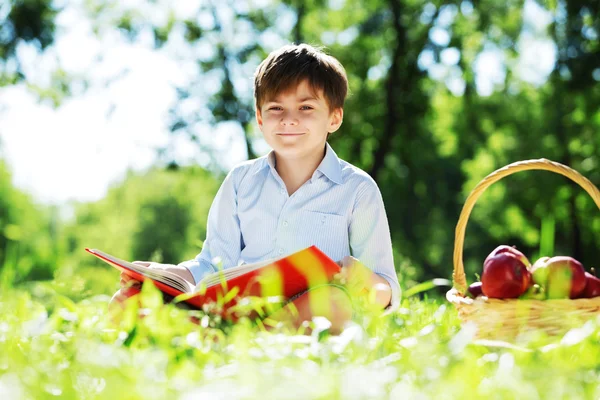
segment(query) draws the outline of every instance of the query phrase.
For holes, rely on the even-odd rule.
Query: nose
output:
[[[299,121],[298,120],[295,116],[290,113],[285,113],[282,117],[279,123],[283,126],[293,126],[298,125]]]

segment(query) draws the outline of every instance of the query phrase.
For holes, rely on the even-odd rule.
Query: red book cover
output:
[[[200,281],[197,286],[198,291],[184,301],[196,308],[201,308],[204,303],[218,301],[226,296],[230,291],[234,291],[235,296],[222,306],[226,309],[236,304],[239,298],[250,296],[266,297],[271,296],[282,296],[287,299],[312,287],[329,282],[341,270],[340,266],[314,245],[282,258],[262,263],[247,264],[230,268],[207,276]],[[98,250],[85,248],[90,253],[139,281],[151,280],[163,292],[173,296],[194,292],[194,288],[177,277],[160,270],[156,270],[136,265],[120,259]]]

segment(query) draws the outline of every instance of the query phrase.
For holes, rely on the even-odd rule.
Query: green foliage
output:
[[[199,76],[181,88],[169,122],[174,137],[184,131],[206,156],[212,149],[197,126],[234,122],[244,131],[249,157],[254,155],[253,101],[249,79],[257,63],[281,40],[322,44],[346,66],[351,88],[342,128],[330,140],[339,155],[370,173],[377,180],[385,200],[394,246],[395,258],[405,296],[422,295],[426,300],[405,299],[399,312],[383,317],[362,316],[339,337],[329,336],[324,321],[313,321],[314,336],[268,334],[246,320],[232,327],[203,315],[199,326],[189,323],[187,311],[160,305],[158,294],[147,285],[142,296],[143,319],[135,318],[139,309],[133,302],[121,324],[112,326],[106,318],[107,295],[117,289],[116,271],[102,266],[81,250],[95,246],[123,258],[176,262],[196,256],[205,235],[207,212],[219,182],[205,171],[192,167],[130,175],[98,202],[77,205],[63,239],[56,210],[39,207],[11,184],[7,168],[0,162],[0,353],[0,395],[9,398],[133,398],[208,397],[225,394],[233,398],[290,397],[329,398],[598,398],[599,323],[592,321],[561,338],[539,337],[530,343],[476,342],[468,326],[459,327],[455,311],[444,302],[427,300],[427,289],[444,290],[451,273],[455,225],[467,195],[486,174],[514,161],[544,157],[569,165],[600,186],[600,89],[598,1],[555,1],[536,4],[547,8],[552,21],[539,35],[553,41],[558,57],[551,75],[540,85],[529,84],[518,77],[519,39],[532,28],[524,26],[524,1],[382,0],[337,2],[285,0],[262,3],[202,2],[196,14],[180,19],[161,2],[151,2],[145,8],[94,0],[85,2],[96,33],[117,30],[133,41],[150,32],[155,48],[165,47],[175,34],[189,42]],[[526,171],[506,178],[490,187],[477,203],[470,218],[463,250],[469,282],[481,271],[481,260],[500,243],[515,245],[533,260],[540,251],[573,255],[588,267],[597,266],[600,214],[589,195],[563,177],[546,172]],[[57,12],[48,1],[26,0],[6,3],[0,38],[0,87],[24,79],[15,58],[16,46],[23,41],[36,44],[41,51],[52,43]],[[479,94],[475,63],[483,51],[496,50],[504,57],[506,74],[490,94]],[[47,87],[28,87],[57,107],[71,92],[72,77],[58,69]],[[455,49],[460,57],[452,66],[442,62],[444,51]],[[432,40],[435,31],[448,34],[448,43]],[[45,283],[24,281],[51,277],[54,272],[56,280]],[[158,22],[147,13],[167,16]],[[292,26],[279,26],[280,21],[294,21]]]
[[[472,326],[459,324],[454,308],[443,301],[405,300],[397,312],[382,316],[359,315],[338,337],[328,334],[326,321],[316,319],[311,322],[313,332],[306,336],[278,330],[267,332],[243,318],[237,325],[226,325],[211,317],[161,304],[161,299],[149,284],[138,302],[130,302],[120,320],[111,320],[106,309],[106,297],[93,297],[76,303],[45,285],[37,284],[30,293],[10,288],[0,293],[0,305],[4,311],[0,316],[0,392],[3,398],[32,398],[91,399],[228,398],[261,399],[266,397],[318,399],[333,398],[476,398],[515,399],[520,398],[593,399],[599,396],[600,329],[595,319],[561,337],[538,336],[527,342],[482,341],[474,339]],[[200,316],[197,326],[188,318],[193,315]],[[141,310],[144,318],[136,317]]]
[[[194,257],[199,252],[206,233],[206,220],[209,208],[218,187],[218,182],[206,171],[199,168],[191,167],[174,170],[163,170],[155,169],[142,174],[130,173],[123,182],[111,188],[105,198],[97,202],[80,204],[75,207],[75,217],[67,229],[67,238],[69,250],[74,256],[72,262],[89,264],[89,256],[82,250],[86,247],[101,249],[124,259],[135,260],[149,260],[170,263],[177,263]]]
[[[24,78],[19,61],[15,63],[16,68],[7,68],[5,62],[16,58],[17,46],[22,43],[31,43],[39,50],[44,50],[54,42],[55,21],[58,11],[49,0],[9,0],[3,2],[0,17],[0,26],[2,26],[2,33],[0,37],[0,61],[4,62],[0,65],[0,87],[6,84],[14,84]]]
[[[51,207],[44,208],[33,203],[29,196],[12,186],[10,174],[4,162],[0,158],[0,223],[0,277],[2,281],[0,285],[17,283],[28,279],[47,279],[52,277],[52,273],[61,260],[62,249],[59,242],[58,210]]]
[[[201,157],[214,156],[213,144],[201,130],[206,125],[231,124],[243,130],[249,159],[256,155],[258,131],[253,124],[252,73],[260,61],[280,43],[294,41],[326,46],[326,51],[339,58],[347,70],[351,92],[345,107],[345,123],[329,140],[339,155],[372,175],[379,184],[386,204],[398,270],[405,284],[451,275],[455,223],[468,194],[485,175],[513,161],[544,157],[573,167],[599,186],[600,111],[598,2],[589,0],[544,2],[504,1],[345,0],[340,2],[283,0],[260,3],[204,2],[183,17],[165,2],[150,2],[147,7],[93,0],[84,2],[97,35],[118,31],[131,41],[146,40],[151,33],[156,49],[168,46],[170,41],[187,41],[198,74],[178,90],[178,99],[167,121],[174,138],[183,133],[196,143]],[[600,218],[593,200],[577,186],[554,174],[533,171],[517,174],[495,184],[480,198],[469,220],[464,250],[465,264],[469,278],[481,270],[481,260],[500,243],[515,245],[531,257],[539,253],[543,221],[554,218],[554,252],[572,255],[589,267],[597,263],[597,239],[600,234]],[[206,208],[194,207],[162,197],[140,201],[115,189],[106,201],[80,207],[69,240],[71,251],[88,244],[111,249],[124,257],[178,259],[177,255],[191,256],[199,247],[195,241],[203,235]],[[554,68],[546,80],[532,85],[522,78],[523,41],[527,35],[552,41],[557,51]],[[33,8],[31,20],[21,18],[23,38],[27,29],[47,39],[53,31],[55,12],[43,1],[12,1],[9,19]],[[483,52],[495,52],[503,61],[503,74],[488,93],[481,92],[476,64]],[[69,93],[71,79],[59,70],[48,88],[32,88],[41,96],[57,104]],[[550,20],[546,27],[526,21],[525,6],[542,10]],[[168,219],[173,230],[147,234]],[[455,51],[459,59],[447,61],[444,55]],[[214,161],[208,168],[218,169]]]

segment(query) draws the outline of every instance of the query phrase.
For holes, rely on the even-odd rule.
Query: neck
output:
[[[323,159],[325,154],[325,148],[323,151],[314,153],[302,158],[286,159],[275,154],[276,166],[276,170],[286,186],[289,195],[291,195],[306,182],[310,179]]]

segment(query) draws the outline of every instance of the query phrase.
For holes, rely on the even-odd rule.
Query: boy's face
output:
[[[268,98],[256,112],[257,121],[266,141],[278,156],[291,159],[311,157],[317,155],[322,156],[328,133],[336,131],[341,125],[343,117],[343,109],[339,108],[330,111],[327,102],[323,96],[322,90],[313,92],[306,80],[291,90],[280,94],[274,98]]]

